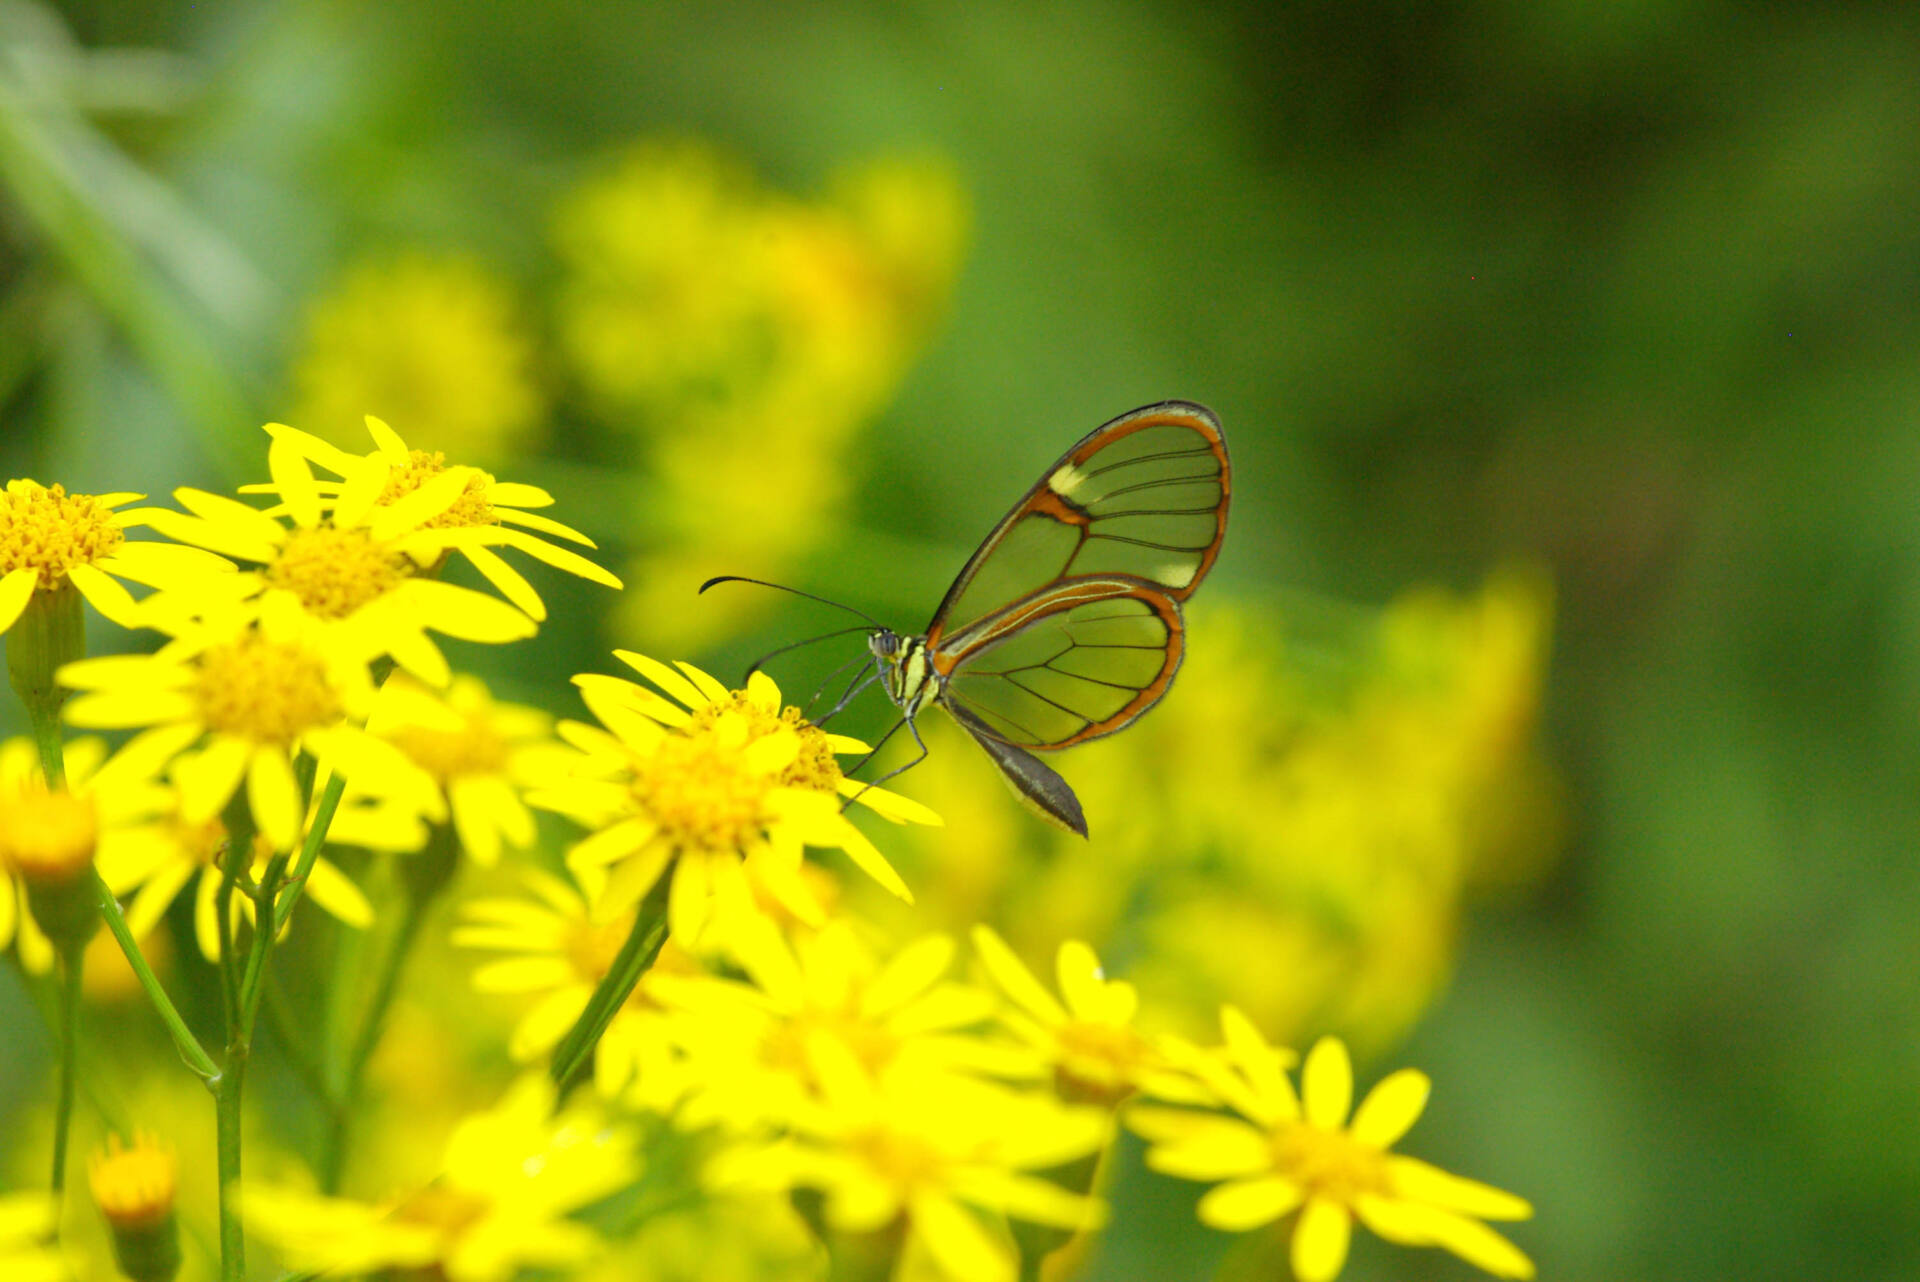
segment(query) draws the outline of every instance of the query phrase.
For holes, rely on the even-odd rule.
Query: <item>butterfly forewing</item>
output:
[[[961,649],[978,639],[961,637],[1021,598],[1040,593],[1059,581],[1086,576],[1131,576],[1178,602],[1190,595],[1213,564],[1223,534],[1230,489],[1227,453],[1217,420],[1203,407],[1185,402],[1168,402],[1135,410],[1098,428],[1059,459],[999,524],[965,566],[935,614],[926,639],[937,648],[950,636]]]
[[[1144,581],[1108,576],[1067,580],[1010,606],[970,630],[975,642],[952,659],[944,687],[944,700],[964,709],[994,735],[1023,747],[1049,749],[1064,747],[1119,730],[1162,696],[1180,663],[1185,643],[1177,603]]]

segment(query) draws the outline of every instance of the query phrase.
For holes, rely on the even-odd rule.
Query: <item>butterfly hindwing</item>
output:
[[[1017,602],[968,630],[969,644],[962,650],[933,652],[933,663],[943,676],[943,702],[961,707],[992,736],[1025,748],[1054,750],[1120,730],[1157,701],[1169,686],[1184,654],[1184,634],[1178,603],[1145,581],[1117,576],[1093,576],[1063,581]]]

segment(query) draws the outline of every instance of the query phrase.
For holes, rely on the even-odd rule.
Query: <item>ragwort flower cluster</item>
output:
[[[547,607],[507,552],[614,587],[619,581],[560,542],[591,548],[586,536],[540,513],[549,495],[415,449],[371,418],[372,450],[359,455],[282,424],[267,427],[270,482],[229,497],[182,489],[182,512],[10,486],[28,516],[0,529],[0,605],[57,640],[32,614],[94,601],[111,622],[157,633],[154,652],[87,658],[49,643],[67,725],[130,735],[116,752],[46,731],[0,747],[0,936],[30,972],[62,965],[77,989],[80,944],[102,911],[182,1056],[216,1096],[221,1267],[240,1277],[249,1237],[293,1270],[348,1276],[422,1270],[458,1282],[500,1282],[646,1259],[607,1251],[678,1207],[797,1218],[837,1276],[1014,1282],[1108,1219],[1099,1173],[1123,1124],[1147,1140],[1152,1168],[1217,1185],[1199,1204],[1204,1223],[1233,1232],[1286,1224],[1296,1276],[1318,1282],[1340,1273],[1354,1222],[1395,1243],[1442,1247],[1500,1277],[1530,1277],[1529,1260],[1483,1222],[1529,1215],[1525,1201],[1392,1152],[1426,1103],[1426,1078],[1393,1073],[1355,1111],[1345,1046],[1325,1038],[1301,1062],[1228,1007],[1217,1049],[1151,1031],[1138,992],[1077,939],[1060,947],[1050,989],[991,926],[974,926],[968,957],[943,933],[891,941],[840,894],[847,864],[905,904],[912,892],[855,817],[927,826],[940,817],[907,797],[849,779],[839,761],[866,745],[810,724],[762,672],[734,690],[694,665],[616,651],[640,682],[596,673],[573,678],[593,721],[561,721],[497,700],[477,678],[454,672],[435,637],[504,644],[533,633]],[[483,1104],[459,1109],[435,1175],[414,1187],[349,1188],[368,1079],[433,900],[465,865],[490,883],[463,898],[451,943],[485,955],[470,976],[490,1007],[517,1005],[504,1051],[530,1072]],[[182,1260],[171,1147],[145,1134],[95,1156],[95,1195],[131,1277],[167,1282]],[[320,1139],[303,1155],[240,1170],[241,1087],[258,1017],[314,1097]],[[159,931],[191,886],[193,936],[218,977],[225,1055],[216,1063],[133,945]],[[300,958],[331,967],[331,981],[295,986],[270,972],[306,898],[338,922],[300,940]],[[66,1258],[37,1244],[0,1241],[0,1257],[32,1278],[62,1278]],[[538,810],[579,826],[556,868],[541,866]],[[458,555],[493,592],[441,582],[437,573]],[[42,1204],[19,1202],[19,1223],[41,1225]],[[84,892],[50,908],[47,885]],[[176,541],[128,543],[135,526]],[[152,587],[137,601],[113,575]]]

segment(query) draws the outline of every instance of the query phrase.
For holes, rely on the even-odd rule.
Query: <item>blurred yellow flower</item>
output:
[[[627,912],[671,869],[669,910],[672,935],[683,948],[697,949],[709,919],[724,933],[740,920],[761,915],[753,890],[756,882],[801,920],[819,922],[824,915],[800,871],[804,846],[841,848],[870,877],[902,899],[912,896],[884,856],[842,813],[844,796],[895,822],[937,823],[939,818],[909,799],[844,778],[834,754],[865,751],[861,743],[821,731],[781,704],[779,688],[764,673],[754,672],[745,691],[730,691],[707,673],[683,661],[676,668],[634,652],[615,653],[662,692],[610,676],[584,673],[574,681],[605,729],[563,721],[560,735],[583,753],[572,777],[531,794],[531,804],[562,813],[594,831],[566,856],[575,870],[605,869],[609,880],[601,910],[609,916]]]
[[[1074,783],[1088,809],[1123,816],[1090,845],[1025,821],[982,756],[939,720],[924,728],[933,756],[915,772],[915,791],[944,813],[968,813],[969,824],[915,834],[914,878],[949,923],[989,918],[1024,955],[1047,953],[1069,938],[1124,943],[1133,959],[1128,979],[1190,1034],[1223,995],[1285,1035],[1328,1022],[1368,1047],[1402,1036],[1446,980],[1465,898],[1484,876],[1508,885],[1542,866],[1554,844],[1552,776],[1532,745],[1532,718],[1544,674],[1552,592],[1536,573],[1503,570],[1470,597],[1420,591],[1376,614],[1330,603],[1297,604],[1287,616],[1261,614],[1215,599],[1190,612],[1188,656],[1171,696],[1137,727],[1074,753]]]
[[[92,496],[67,493],[59,483],[47,488],[29,479],[15,479],[0,492],[0,635],[14,625],[36,592],[47,593],[70,584],[107,619],[126,627],[140,626],[135,602],[118,578],[158,587],[233,568],[227,561],[199,549],[170,543],[129,541],[124,530],[144,524],[155,509],[116,510],[143,497],[129,492]]]
[[[409,522],[417,524],[418,535],[403,540],[403,548],[421,567],[432,568],[451,550],[463,556],[509,600],[536,621],[546,619],[545,605],[529,582],[492,549],[509,547],[563,571],[619,590],[622,580],[585,558],[537,536],[550,535],[593,549],[595,543],[579,531],[528,509],[552,506],[553,496],[535,486],[499,480],[478,468],[448,465],[444,453],[412,449],[385,421],[368,414],[363,420],[377,448],[365,456],[351,454],[310,433],[277,423],[265,425],[277,444],[336,474],[341,480],[316,480],[312,486],[320,510],[354,513],[368,505],[375,532],[404,530]],[[242,493],[290,494],[277,482],[242,487]]]
[[[1083,941],[1067,940],[1058,949],[1057,972],[1061,1000],[1046,990],[991,927],[978,923],[972,933],[976,954],[990,978],[1011,1003],[999,1016],[1053,1073],[1062,1098],[1112,1107],[1141,1087],[1159,1083],[1158,1093],[1179,1089],[1160,1046],[1133,1026],[1139,999],[1131,983],[1107,979],[1096,954]]]
[[[820,1098],[813,1047],[818,1038],[832,1038],[875,1078],[906,1065],[948,1072],[1034,1078],[1040,1069],[1033,1057],[983,1035],[995,1003],[986,992],[948,977],[955,948],[947,936],[925,936],[883,960],[861,940],[855,923],[840,918],[789,940],[768,921],[747,924],[730,938],[731,948],[750,983],[710,976],[663,976],[653,982],[655,999],[674,1015],[670,1034],[688,1050],[695,1086],[688,1116],[737,1128],[761,1122],[782,1127]]]
[[[1531,1278],[1534,1266],[1514,1245],[1480,1221],[1528,1219],[1533,1209],[1521,1198],[1388,1151],[1416,1122],[1429,1096],[1429,1080],[1416,1070],[1402,1070],[1382,1080],[1350,1115],[1353,1091],[1351,1065],[1343,1042],[1322,1038],[1307,1055],[1298,1095],[1284,1070],[1284,1057],[1262,1043],[1246,1046],[1204,1076],[1208,1084],[1239,1117],[1141,1105],[1128,1111],[1127,1124],[1151,1143],[1147,1165],[1175,1177],[1218,1183],[1199,1203],[1199,1218],[1215,1228],[1236,1232],[1257,1228],[1299,1210],[1291,1242],[1291,1269],[1300,1282],[1330,1282],[1344,1266],[1354,1218],[1386,1240],[1406,1245],[1441,1247],[1501,1278]]]
[[[595,911],[594,897],[541,870],[526,868],[519,871],[533,897],[490,897],[467,900],[451,938],[456,947],[492,950],[505,955],[474,969],[471,982],[476,991],[534,998],[512,1032],[507,1052],[518,1063],[549,1053],[583,1012],[594,989],[605,977],[634,924],[634,910],[603,919]],[[685,1083],[677,1051],[662,1033],[663,1016],[652,994],[660,976],[698,969],[669,939],[595,1045],[594,1077],[597,1088],[607,1097],[616,1096],[637,1079],[648,1107],[664,1112],[677,1100]],[[601,887],[605,878],[589,876],[589,883]]]
[[[265,1182],[242,1183],[240,1194],[242,1214],[252,1232],[276,1248],[291,1269],[350,1274],[393,1269],[429,1270],[453,1282],[505,1282],[524,1270],[578,1267],[599,1249],[598,1234],[571,1214],[618,1191],[638,1176],[639,1162],[631,1133],[587,1108],[573,1107],[556,1116],[553,1086],[537,1076],[521,1080],[494,1109],[465,1119],[449,1138],[439,1179],[411,1194],[378,1204],[323,1196]]]
[[[909,1067],[872,1077],[840,1039],[819,1035],[808,1044],[819,1102],[797,1113],[786,1138],[758,1144],[745,1141],[717,1157],[708,1169],[716,1186],[813,1188],[824,1195],[823,1222],[837,1233],[859,1235],[905,1230],[898,1248],[903,1276],[921,1276],[917,1269],[958,1282],[1013,1282],[1018,1268],[1016,1249],[1004,1230],[1003,1218],[1075,1230],[1097,1227],[1106,1213],[1102,1203],[1035,1174],[1096,1153],[1108,1137],[1108,1116],[1100,1109],[1067,1107],[1046,1095],[1021,1093],[975,1078]]]
[[[65,1259],[57,1247],[50,1245],[57,1219],[53,1202],[42,1192],[23,1192],[0,1195],[0,1274],[10,1282],[68,1282],[71,1275]]]
[[[536,837],[534,817],[522,798],[527,791],[562,775],[572,754],[551,736],[552,719],[541,710],[495,701],[479,678],[458,674],[444,692],[435,692],[397,672],[384,683],[368,728],[397,747],[431,781],[427,818],[451,823],[463,849],[478,865],[493,866],[504,848],[526,849]]]
[[[301,348],[291,371],[299,420],[332,428],[356,424],[369,409],[378,408],[413,426],[429,447],[485,460],[502,459],[528,445],[546,408],[534,375],[534,351],[511,290],[481,263],[473,258],[412,253],[358,263],[308,307]]]
[[[627,627],[679,645],[717,634],[756,604],[741,597],[694,613],[683,608],[690,586],[723,571],[776,575],[832,528],[854,470],[844,455],[854,436],[890,398],[946,305],[968,230],[966,199],[950,166],[936,160],[886,160],[834,174],[826,198],[808,202],[763,188],[741,165],[698,143],[642,143],[563,199],[555,212],[553,238],[565,271],[558,307],[561,346],[590,395],[612,419],[646,433],[655,488],[649,500],[651,550],[629,575],[639,588],[625,603]]]
[[[0,940],[18,930],[21,961],[31,971],[45,971],[51,955],[43,948],[74,923],[45,920],[45,911],[63,912],[60,901],[73,898],[81,915],[79,924],[89,936],[98,915],[92,905],[91,870],[98,866],[104,875],[120,860],[136,857],[147,841],[148,822],[161,804],[161,796],[148,780],[118,764],[100,765],[105,748],[98,739],[81,739],[65,746],[66,783],[49,788],[35,744],[27,738],[11,738],[0,744],[0,875],[17,879],[21,892],[17,901],[10,881],[0,896]],[[42,895],[46,889],[64,889],[68,894]],[[32,913],[19,911],[31,903]]]

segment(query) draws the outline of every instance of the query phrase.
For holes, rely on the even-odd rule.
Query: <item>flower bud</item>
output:
[[[118,1268],[133,1282],[172,1282],[181,1265],[178,1225],[174,1210],[178,1167],[173,1153],[148,1132],[137,1132],[130,1145],[114,1135],[92,1158],[88,1177],[93,1198],[109,1225]]]

